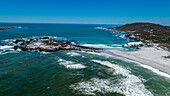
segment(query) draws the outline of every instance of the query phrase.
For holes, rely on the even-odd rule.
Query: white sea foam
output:
[[[110,31],[114,31],[112,29],[108,29],[103,27],[96,27],[93,29],[102,29]]]
[[[131,62],[138,64],[142,67],[148,69],[157,74],[161,76],[163,76],[169,78],[170,78],[170,75],[159,70],[150,66],[142,64],[142,63],[132,60],[125,58],[121,57],[126,61]]]
[[[145,68],[153,71],[153,72],[158,74],[159,75],[170,78],[170,75],[166,73],[162,72],[159,70],[152,67],[145,65],[141,64],[139,65]]]
[[[119,74],[119,73],[124,76],[128,76],[130,72],[131,71],[126,70],[122,67],[115,64],[113,64],[107,61],[93,60],[92,61],[106,66],[107,66],[115,69],[115,73],[113,74]]]
[[[10,53],[17,53],[19,52],[15,50],[11,50],[5,51],[7,50],[2,50],[1,52],[0,50],[0,55],[2,55]]]
[[[71,85],[70,87],[75,90],[83,94],[88,95],[96,95],[96,93],[104,93],[102,94],[109,93],[118,93],[122,94],[126,96],[153,96],[151,92],[147,90],[143,84],[142,85],[142,80],[141,80],[136,76],[132,74],[131,73],[131,72],[124,68],[118,65],[114,64],[111,63],[107,61],[93,60],[92,60],[93,62],[107,66],[114,69],[113,74],[114,75],[121,75],[125,78],[119,78],[118,80],[112,79],[112,77],[108,78],[110,79],[105,79],[93,78],[88,81],[86,81]]]
[[[86,68],[86,66],[82,64],[78,64],[80,63],[76,64],[75,62],[63,60],[64,59],[59,59],[58,61],[60,65],[62,65],[69,69],[81,69]]]
[[[18,28],[22,28],[20,25]]]
[[[41,54],[50,54],[50,52],[38,52]]]
[[[82,44],[81,46],[89,47],[98,48],[115,48],[113,47],[102,44]]]
[[[68,52],[67,55],[74,56],[80,56],[80,54],[75,52]]]
[[[110,46],[114,47],[119,47],[123,45],[121,44],[114,44]]]
[[[169,78],[170,78],[170,75],[157,69],[147,65],[141,63],[133,60],[131,60],[127,58],[123,57],[119,57],[115,56],[115,58],[120,59],[124,61],[131,62],[137,64],[142,67],[148,69],[157,74],[161,76],[163,76]]]
[[[63,59],[59,59],[58,62],[64,61],[63,60]]]
[[[67,38],[55,36],[31,36],[33,37],[20,38],[11,39],[1,40],[3,42],[10,43],[15,40],[18,39],[28,40],[31,39],[37,39],[41,37],[49,37],[51,39],[56,39],[63,40],[67,40]]]
[[[97,55],[101,56],[103,54],[101,53],[93,52],[89,52],[81,51],[82,53],[86,53],[90,54]]]
[[[121,35],[118,37],[124,38],[125,38],[125,37],[124,33],[123,35]]]
[[[101,56],[109,57],[113,57],[117,59],[123,60],[124,61],[131,62],[137,64],[142,67],[152,71],[153,72],[161,76],[165,77],[170,78],[170,75],[157,69],[147,65],[141,63],[127,58],[120,56],[119,56],[112,54],[112,55],[104,53],[99,53],[91,52],[87,52],[87,53]]]
[[[13,39],[5,39],[7,40],[2,40],[2,42],[6,42],[13,41]]]
[[[66,65],[66,68],[73,69],[82,69],[87,67],[81,64],[72,64],[70,65]]]
[[[121,47],[114,47],[117,48],[123,48]]]
[[[12,46],[4,45],[6,46],[0,46],[0,55],[1,55],[9,53],[16,53],[12,48]]]
[[[10,46],[6,45],[4,46],[0,46],[0,49],[10,49],[14,46]]]
[[[14,46],[5,45],[4,46],[0,46],[0,55],[2,55],[10,53],[17,53],[21,50],[16,50],[12,49],[13,47]]]
[[[101,27],[95,27],[95,29],[105,29],[107,28]]]

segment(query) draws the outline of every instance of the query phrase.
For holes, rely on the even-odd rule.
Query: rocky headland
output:
[[[118,33],[126,35],[124,37],[138,42],[142,42],[145,43],[146,46],[153,46],[153,42],[154,44],[158,44],[159,47],[163,47],[162,48],[167,50],[170,51],[170,27],[168,26],[164,26],[159,24],[149,23],[134,23],[130,24],[127,24],[120,27],[108,27],[105,29],[109,29],[113,30],[118,31]],[[137,46],[133,46],[135,45],[131,46],[131,47],[140,48]],[[144,46],[141,44],[139,44],[139,46]],[[124,32],[121,32],[122,31]]]
[[[124,58],[135,61],[138,64],[143,67],[153,71],[160,75],[170,78],[170,63],[169,65],[170,59],[170,27],[157,24],[149,23],[131,23],[133,24],[128,24],[118,27],[108,27],[105,29],[109,29],[115,31],[112,33],[117,33],[118,35],[116,36],[124,35],[124,38],[127,38],[134,41],[132,42],[130,42],[122,46],[124,46],[134,48],[139,49],[141,50],[133,51],[128,51],[110,50],[106,50],[105,53],[115,56],[116,54],[116,58]]]
[[[54,52],[62,50],[72,50],[79,51],[94,52],[98,52],[102,51],[102,49],[94,48],[87,47],[79,45],[73,42],[65,41],[61,41],[51,40],[50,37],[41,37],[37,39],[32,39],[26,40],[20,39],[14,40],[12,44],[11,44],[15,50],[20,49],[23,51],[27,51],[42,52]]]
[[[0,27],[0,30],[12,29],[19,28],[17,27]]]

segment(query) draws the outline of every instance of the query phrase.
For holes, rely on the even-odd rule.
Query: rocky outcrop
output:
[[[23,51],[27,51],[42,52],[55,52],[61,50],[71,50],[91,52],[98,52],[102,51],[102,49],[94,48],[85,47],[74,43],[75,42],[70,42],[66,41],[68,42],[56,41],[50,40],[50,38],[48,37],[41,37],[38,39],[32,39],[25,41],[27,40],[18,39],[13,41],[13,49],[18,50],[16,49],[21,49]]]

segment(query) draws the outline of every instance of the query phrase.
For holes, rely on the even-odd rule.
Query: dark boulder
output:
[[[14,46],[13,49],[16,50],[20,47],[18,46]]]
[[[35,39],[30,39],[30,41],[33,41]]]
[[[38,39],[49,39],[49,37],[41,37]]]
[[[24,47],[20,47],[21,50],[24,51],[28,51],[28,48]]]
[[[50,52],[56,52],[58,50],[55,48],[39,48],[39,51]]]
[[[19,42],[22,42],[26,40],[18,39],[14,41],[11,41],[16,44]]]

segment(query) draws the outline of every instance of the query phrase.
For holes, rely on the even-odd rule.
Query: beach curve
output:
[[[128,51],[128,52],[116,50],[110,49],[105,50],[104,53],[107,54],[108,54],[115,57],[116,58],[139,64],[140,66],[150,70],[162,76],[170,78],[170,69],[169,71],[170,67],[170,60],[169,58],[165,58],[162,56],[165,56],[170,55],[170,53],[168,51],[161,49],[163,48],[155,47],[143,47],[143,48],[137,51]]]

